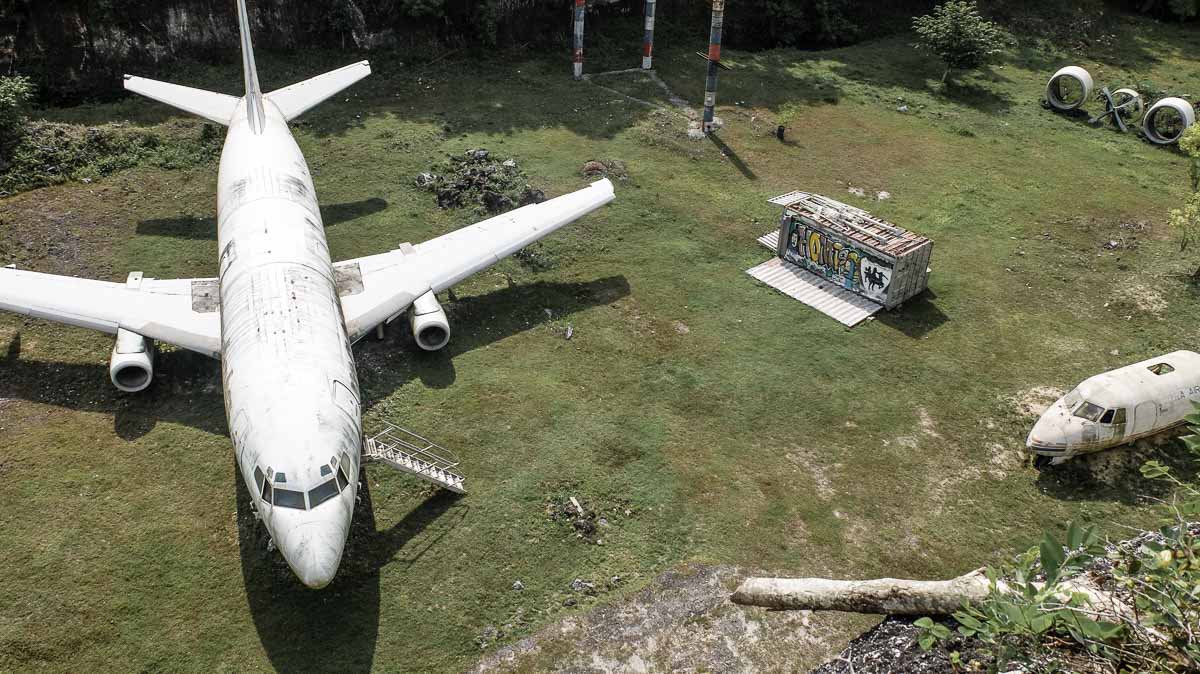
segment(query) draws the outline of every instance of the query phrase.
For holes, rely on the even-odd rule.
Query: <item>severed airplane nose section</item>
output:
[[[317,521],[299,524],[278,536],[277,543],[283,556],[296,575],[306,586],[316,589],[323,588],[331,582],[338,570],[344,547],[346,529],[331,521]]]

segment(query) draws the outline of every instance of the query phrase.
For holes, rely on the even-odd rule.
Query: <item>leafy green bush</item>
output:
[[[20,76],[0,77],[0,150],[5,150],[18,139],[22,132],[27,119],[28,107],[34,96],[35,89],[32,83],[28,78]],[[0,165],[0,171],[4,167]]]
[[[982,17],[974,0],[952,0],[936,7],[931,14],[918,17],[913,20],[913,29],[918,38],[917,47],[937,55],[947,66],[942,78],[943,83],[952,70],[971,70],[981,67],[1001,52],[1007,40],[1007,35],[998,25]]]
[[[210,124],[202,125],[198,133],[174,133],[163,135],[152,129],[133,128],[117,124],[92,127],[40,121],[27,124],[24,133],[12,148],[8,166],[0,168],[0,191],[12,193],[73,180],[92,179],[139,165],[148,165],[171,169],[186,168],[213,161],[221,151],[221,135],[216,127]]]
[[[1180,148],[1189,156],[1191,163],[1191,180],[1193,192],[1182,208],[1172,210],[1169,215],[1169,225],[1178,240],[1181,252],[1189,249],[1193,244],[1200,243],[1200,125],[1192,125],[1179,141]],[[1192,275],[1200,279],[1200,266]]]

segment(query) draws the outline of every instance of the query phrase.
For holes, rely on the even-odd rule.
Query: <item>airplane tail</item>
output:
[[[265,101],[269,100],[279,108],[285,118],[290,121],[370,74],[371,69],[368,61],[359,62],[264,95],[261,89],[255,59],[246,0],[237,0],[239,27],[244,71],[246,112],[252,131],[260,134],[265,126]],[[218,93],[127,75],[124,82],[125,89],[227,126],[231,123],[242,99]]]
[[[263,105],[263,96],[260,86],[256,65],[250,29],[248,13],[245,0],[238,0],[239,25],[244,72],[245,88],[245,99],[247,103],[247,112],[250,122],[251,129],[256,133],[260,133],[265,125],[265,111]]]

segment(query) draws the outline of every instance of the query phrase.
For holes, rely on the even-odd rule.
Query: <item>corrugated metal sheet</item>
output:
[[[778,251],[779,230],[773,230],[765,234],[757,239],[762,245],[773,251]]]
[[[881,305],[875,303],[853,292],[831,284],[824,279],[793,264],[787,263],[776,256],[766,262],[750,269],[746,273],[787,295],[796,299],[849,327],[853,327],[882,309]]]

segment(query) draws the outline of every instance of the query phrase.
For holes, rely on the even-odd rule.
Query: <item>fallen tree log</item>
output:
[[[947,615],[959,610],[965,602],[979,602],[988,596],[989,580],[980,569],[950,580],[940,581],[924,581],[887,578],[861,581],[845,581],[817,578],[749,578],[742,582],[730,599],[735,603],[778,610],[824,610],[893,615]]]

